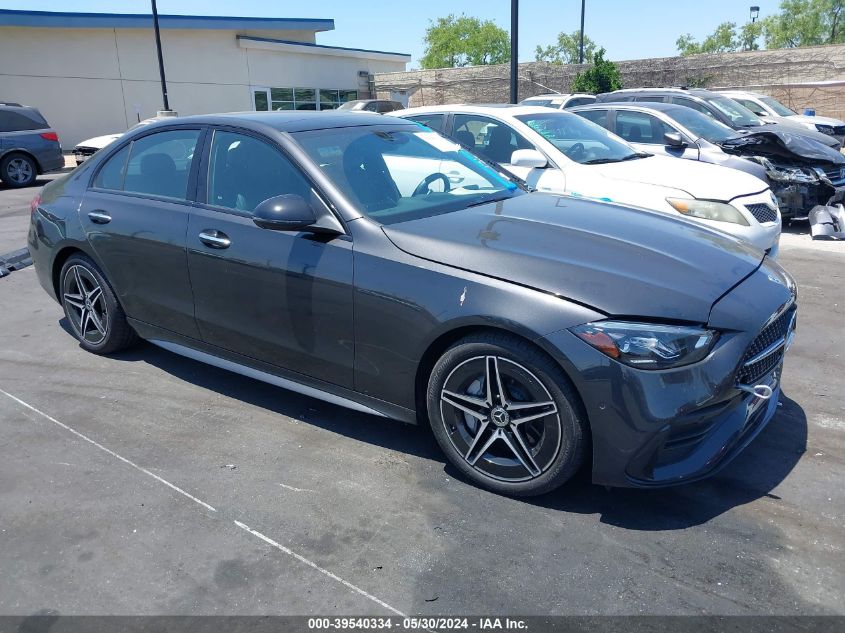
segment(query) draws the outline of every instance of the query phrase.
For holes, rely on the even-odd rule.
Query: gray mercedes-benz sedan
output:
[[[739,453],[770,420],[777,406],[782,361],[795,329],[796,287],[787,273],[763,253],[719,232],[657,212],[529,191],[449,140],[414,122],[365,114],[289,112],[197,116],[155,123],[124,136],[49,186],[33,201],[29,245],[41,285],[63,305],[67,321],[82,347],[100,355],[115,352],[142,338],[179,354],[351,408],[412,423],[429,423],[448,460],[473,483],[514,496],[539,494],[560,486],[587,460],[595,483],[616,486],[661,486],[707,477]]]

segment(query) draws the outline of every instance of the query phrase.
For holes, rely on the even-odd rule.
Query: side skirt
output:
[[[260,361],[237,355],[199,341],[195,341],[182,336],[133,319],[128,319],[140,337],[157,346],[179,355],[311,397],[356,411],[413,424],[417,423],[416,413],[403,407],[359,394],[351,390],[317,380],[292,372],[285,372]]]

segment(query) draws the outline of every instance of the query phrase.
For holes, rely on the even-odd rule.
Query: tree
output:
[[[424,39],[425,53],[420,62],[422,68],[426,69],[506,63],[510,56],[509,34],[490,20],[481,21],[477,18],[464,15],[457,16],[451,14],[433,21],[427,29]]]
[[[743,51],[758,50],[759,48],[757,41],[761,36],[763,32],[764,22],[760,21],[750,22],[749,20],[742,28],[739,38],[739,42]]]
[[[845,42],[845,0],[782,0],[780,7],[780,12],[763,20],[766,48],[788,48],[839,43]]]
[[[575,92],[595,94],[617,90],[622,88],[622,82],[618,68],[613,62],[604,59],[605,50],[602,46],[594,55],[592,66],[575,76],[571,85],[571,91]]]
[[[557,37],[557,43],[546,47],[537,46],[535,52],[535,61],[548,62],[555,64],[562,64],[579,63],[580,33],[578,29],[569,34],[561,32]],[[595,42],[585,35],[584,38],[584,59],[585,63],[591,63],[593,59],[597,46]]]
[[[702,53],[717,53],[735,51],[740,47],[740,42],[736,32],[736,24],[732,22],[724,22],[718,26],[714,32],[708,36],[700,43],[696,42],[692,35],[688,34],[680,36],[676,42],[679,53],[683,56]]]

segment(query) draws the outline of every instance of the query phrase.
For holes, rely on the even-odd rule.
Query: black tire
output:
[[[429,422],[439,444],[451,463],[473,482],[494,492],[514,496],[532,496],[546,493],[562,485],[575,474],[585,460],[589,444],[589,431],[585,413],[573,386],[559,366],[529,342],[505,333],[484,333],[467,337],[453,344],[434,365],[428,382],[427,401]],[[496,381],[490,380],[493,390],[488,392],[486,376],[498,376],[504,395],[505,406],[498,406]]]
[[[125,314],[117,299],[113,290],[101,270],[90,258],[83,254],[73,254],[64,264],[60,274],[59,297],[72,331],[82,347],[90,352],[103,355],[113,353],[129,347],[137,341],[137,335],[127,322]]]
[[[21,188],[30,186],[35,183],[38,175],[37,165],[31,157],[25,154],[19,153],[13,153],[3,157],[0,161],[0,178],[7,187],[14,188]]]

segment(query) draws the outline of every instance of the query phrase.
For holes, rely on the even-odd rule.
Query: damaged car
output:
[[[839,187],[845,187],[845,155],[806,136],[772,126],[746,131],[737,131],[689,107],[668,103],[619,102],[615,103],[598,103],[575,108],[571,111],[613,132],[641,151],[716,164],[744,171],[767,181],[776,197],[783,219],[804,219],[816,205],[825,205]]]

